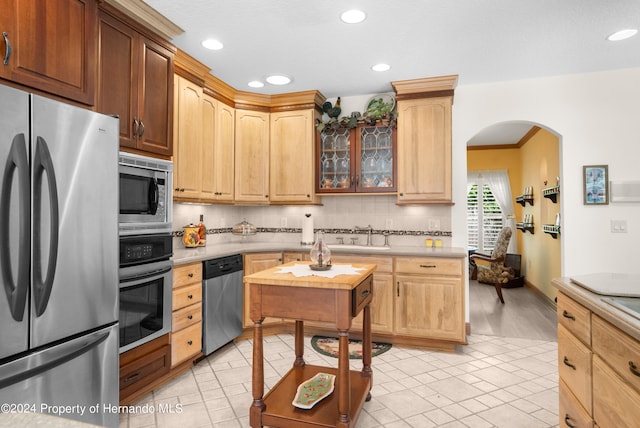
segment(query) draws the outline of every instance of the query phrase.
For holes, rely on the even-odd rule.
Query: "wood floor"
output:
[[[474,280],[470,280],[469,289],[470,322],[471,334],[474,334],[557,341],[557,319],[555,309],[552,305],[526,286],[508,289],[503,289],[505,304],[501,304],[493,286],[479,283]]]

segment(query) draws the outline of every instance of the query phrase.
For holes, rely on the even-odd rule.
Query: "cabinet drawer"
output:
[[[363,308],[367,304],[371,302],[372,298],[372,293],[373,275],[368,275],[370,276],[357,287],[352,291],[352,316],[356,316]]]
[[[558,293],[557,298],[557,312],[558,322],[566,328],[576,337],[585,344],[590,347],[591,343],[591,312],[580,304],[576,302],[562,293]]]
[[[333,253],[331,257],[332,262],[341,263],[350,263],[373,264],[377,266],[374,272],[387,272],[391,273],[393,270],[393,261],[392,257],[376,256],[369,256],[342,254],[337,254]]]
[[[171,335],[171,362],[173,367],[181,363],[190,357],[199,353],[202,349],[202,328],[201,323],[197,323]]]
[[[119,382],[120,398],[126,397],[145,386],[164,374],[169,372],[170,366],[170,346],[167,344],[129,363],[120,368]]]
[[[591,417],[578,401],[569,388],[561,379],[559,382],[559,426],[562,427],[589,428],[593,428],[593,420]]]
[[[202,284],[200,283],[187,286],[176,289],[173,290],[172,303],[172,310],[175,311],[196,303],[201,302],[202,298]]]
[[[591,382],[592,378],[591,363],[592,352],[581,342],[576,338],[565,328],[561,324],[558,327],[558,371],[560,377],[573,392],[575,396],[584,408],[591,414],[592,406],[592,393]]]
[[[202,263],[192,263],[190,264],[182,265],[174,267],[173,274],[173,287],[174,289],[185,285],[203,281],[202,280]]]
[[[178,310],[174,311],[172,315],[172,331],[176,332],[202,320],[202,306],[200,302],[197,303]]]
[[[462,275],[462,259],[455,259],[431,257],[425,258],[395,257],[395,273],[405,273],[427,275]]]
[[[633,338],[622,332],[612,325],[597,316],[594,315],[592,321],[592,333],[593,351],[605,359],[611,368],[615,371],[638,392],[640,393],[640,343]]]
[[[594,395],[593,412],[593,419],[600,427],[633,428],[637,428],[640,420],[640,395],[632,388],[603,361],[598,355],[594,355],[593,362],[593,389],[598,392]]]

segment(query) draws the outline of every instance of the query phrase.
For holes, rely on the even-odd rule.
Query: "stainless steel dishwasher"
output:
[[[242,255],[235,255],[203,261],[203,347],[205,356],[210,354],[240,335],[242,331],[243,299],[243,264]]]

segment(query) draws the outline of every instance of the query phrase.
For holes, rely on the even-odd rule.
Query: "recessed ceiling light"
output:
[[[341,15],[341,20],[346,23],[350,24],[354,24],[359,23],[365,20],[366,19],[366,15],[363,11],[357,10],[350,10],[343,12]]]
[[[271,76],[267,76],[265,80],[269,83],[273,85],[285,85],[290,83],[292,79],[284,75],[269,75]]]
[[[252,81],[248,83],[248,86],[254,88],[260,88],[264,86],[264,83],[260,81]]]
[[[382,72],[383,71],[387,71],[392,67],[389,65],[384,63],[380,63],[372,66],[371,69],[374,71]]]
[[[625,30],[618,31],[612,34],[607,37],[607,40],[612,41],[618,41],[626,39],[632,37],[637,34],[638,30],[636,29],[623,29]]]
[[[213,50],[219,50],[223,48],[223,44],[219,41],[214,39],[208,39],[203,41],[202,42],[202,46],[203,46],[208,49]]]

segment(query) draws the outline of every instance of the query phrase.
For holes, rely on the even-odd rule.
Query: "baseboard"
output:
[[[551,299],[543,293],[535,286],[531,283],[525,279],[525,286],[529,289],[539,297],[540,297],[543,302],[555,311],[557,310],[557,303],[553,300]]]

